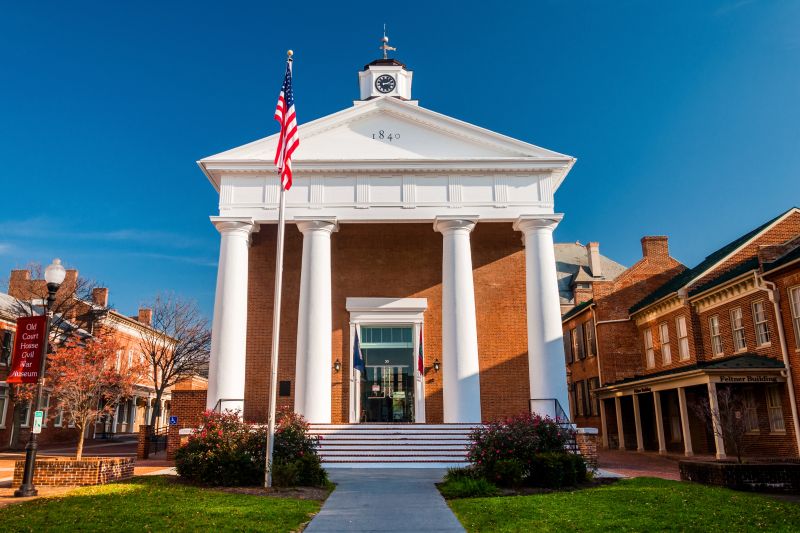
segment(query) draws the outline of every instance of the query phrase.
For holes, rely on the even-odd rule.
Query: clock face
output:
[[[375,86],[378,91],[382,93],[388,93],[394,90],[396,86],[396,81],[392,76],[388,75],[382,75],[377,78],[375,82]]]

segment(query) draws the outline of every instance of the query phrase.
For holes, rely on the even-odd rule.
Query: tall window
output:
[[[770,386],[766,388],[767,396],[767,402],[770,426],[770,430],[773,432],[780,432],[785,431],[785,426],[783,416],[780,390],[778,386]]]
[[[647,368],[654,368],[655,364],[653,344],[652,331],[648,328],[644,333],[644,340],[646,355],[646,364]]]
[[[576,329],[577,340],[576,338],[577,346],[577,357],[580,359],[585,359],[586,357],[584,330],[585,330],[585,324],[579,323]]]
[[[63,409],[60,405],[56,410],[53,423],[55,428],[56,427],[62,427],[63,423]]]
[[[40,409],[43,411],[43,417],[42,422],[43,428],[47,426],[48,417],[48,413],[50,405],[51,399],[51,393],[45,393],[43,401],[43,405]]]
[[[689,357],[689,344],[687,326],[685,317],[679,316],[676,320],[676,326],[679,344],[679,356],[681,360],[687,360]]]
[[[711,341],[712,353],[715,356],[723,354],[722,338],[721,340],[719,319],[718,315],[714,315],[709,318],[709,325]]]
[[[593,416],[599,416],[600,412],[600,402],[599,397],[596,391],[599,387],[599,378],[593,377],[588,380],[589,393],[590,401],[590,414]]]
[[[743,421],[746,431],[751,432],[758,432],[759,428],[756,401],[753,389],[746,389],[744,392],[744,419]]]
[[[763,301],[758,301],[753,304],[753,317],[755,325],[757,346],[761,346],[770,343],[770,335]]]
[[[743,317],[741,308],[736,308],[731,310],[731,325],[733,333],[733,338],[735,351],[741,351],[746,349],[746,341],[743,321]]]
[[[30,426],[30,410],[31,405],[30,401],[26,401],[20,405],[20,418],[21,422],[20,426],[26,428]]]
[[[578,335],[579,330],[576,328],[572,328],[571,333],[571,348],[573,359],[577,361],[579,353],[578,350],[578,345],[580,344],[579,340]]]
[[[118,371],[122,370],[121,369],[122,354],[122,350],[117,350],[116,354],[116,358],[115,369]]]
[[[0,428],[5,428],[5,422],[6,418],[8,403],[8,386],[4,384],[0,384]]]
[[[586,404],[586,400],[585,381],[579,381],[575,383],[575,400],[576,406],[577,416],[585,416],[586,412],[585,408]]]
[[[668,324],[665,322],[659,325],[660,342],[661,344],[662,361],[665,366],[671,364],[671,348],[670,344],[669,335]]]
[[[0,335],[0,342],[3,344],[0,344],[0,365],[6,365],[10,364],[11,354],[12,356],[13,346],[14,332],[10,331],[3,331]]]
[[[797,349],[800,349],[800,286],[789,289],[790,304],[795,336],[795,344]]]
[[[595,337],[595,333],[594,320],[590,318],[584,325],[584,329],[586,348],[586,352],[589,357],[596,356],[597,352]]]

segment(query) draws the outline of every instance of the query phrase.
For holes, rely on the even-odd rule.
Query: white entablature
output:
[[[431,221],[438,216],[462,215],[486,221],[512,221],[523,215],[553,213],[553,194],[575,162],[574,158],[535,146],[446,116],[389,96],[381,96],[299,126],[301,143],[293,157],[294,185],[287,194],[287,221],[299,216],[335,217],[339,222],[414,222]],[[273,162],[277,134],[201,160],[198,164],[220,194],[220,216],[249,218],[261,224],[277,221],[278,181]]]

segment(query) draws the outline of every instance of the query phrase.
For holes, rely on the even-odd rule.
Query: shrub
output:
[[[501,459],[495,462],[492,481],[501,486],[508,487],[518,487],[522,485],[523,480],[527,477],[528,471],[517,459],[512,458],[510,459]]]
[[[468,458],[473,467],[489,480],[497,479],[498,474],[502,477],[511,474],[510,469],[517,469],[508,463],[502,465],[503,472],[497,472],[498,461],[515,460],[521,469],[523,478],[527,478],[537,455],[550,452],[564,452],[564,447],[571,433],[549,418],[527,413],[518,416],[487,424],[474,430],[470,435],[471,444],[468,454]]]
[[[250,485],[259,485],[263,482],[265,471],[267,428],[240,421],[238,412],[227,411],[223,413],[208,411],[203,416],[201,427],[190,436],[188,442],[176,451],[175,461],[178,474],[193,481],[209,485],[233,486]],[[308,434],[308,426],[301,416],[287,410],[278,412],[273,457],[273,481],[276,486],[310,485],[321,486],[327,484],[327,474],[321,466],[317,451],[318,440]]]
[[[469,466],[465,467],[449,467],[444,477],[444,482],[465,479],[477,479],[481,477],[480,473],[476,471],[473,467]]]
[[[446,498],[452,499],[453,498],[484,497],[494,496],[498,494],[498,488],[488,481],[482,478],[476,479],[465,477],[448,480],[439,485],[440,492]]]
[[[557,488],[565,486],[573,486],[586,480],[587,476],[586,464],[582,457],[578,455],[564,452],[548,452],[537,455],[532,463],[527,483],[534,486],[553,488]]]

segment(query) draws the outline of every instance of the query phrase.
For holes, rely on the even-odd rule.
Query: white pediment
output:
[[[381,97],[299,126],[301,143],[293,157],[296,171],[302,171],[304,162],[412,161],[456,161],[488,159],[523,159],[572,161],[570,157],[475,126],[391,97]],[[272,161],[276,149],[277,134],[204,159],[199,164]]]

